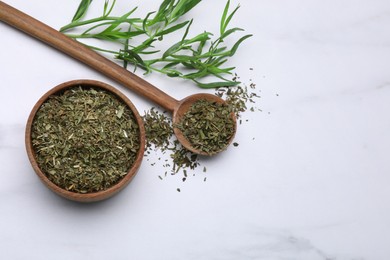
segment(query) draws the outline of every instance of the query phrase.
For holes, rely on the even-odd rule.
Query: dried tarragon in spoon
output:
[[[179,123],[173,126],[180,129],[187,140],[191,143],[193,147],[208,154],[212,154],[226,149],[235,134],[235,128],[236,124],[231,115],[233,109],[228,105],[223,103],[211,102],[207,100],[200,99],[192,104],[189,110],[184,114]]]
[[[87,193],[101,191],[111,187],[120,181],[127,173],[136,159],[140,144],[139,127],[133,113],[128,106],[106,90],[82,87],[73,87],[59,94],[50,96],[42,105],[36,114],[32,126],[32,145],[34,149],[37,162],[40,168],[53,183],[62,188],[72,192],[81,193]]]

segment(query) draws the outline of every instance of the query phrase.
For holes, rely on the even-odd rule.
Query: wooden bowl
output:
[[[57,194],[70,200],[81,202],[92,202],[104,200],[116,194],[124,188],[132,179],[134,177],[140,166],[144,155],[145,143],[145,131],[142,119],[132,102],[122,93],[113,87],[102,82],[90,80],[76,80],[72,81],[66,82],[55,87],[42,96],[34,106],[29,116],[27,123],[25,135],[25,143],[28,157],[33,168],[40,179],[47,187]],[[35,152],[32,143],[31,132],[32,134],[32,125],[37,112],[41,106],[51,95],[59,93],[67,89],[78,86],[87,87],[98,89],[102,89],[115,95],[120,100],[124,102],[132,111],[139,126],[140,142],[140,147],[137,154],[136,159],[126,175],[116,184],[105,190],[83,194],[69,191],[58,186],[48,179],[44,172],[40,168],[37,162]]]

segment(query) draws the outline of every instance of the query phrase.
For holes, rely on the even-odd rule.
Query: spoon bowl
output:
[[[180,143],[188,150],[194,153],[205,156],[211,156],[223,151],[231,144],[234,138],[236,131],[237,126],[235,113],[233,112],[230,113],[230,116],[234,123],[234,132],[223,149],[217,151],[211,152],[206,152],[195,148],[191,142],[185,137],[183,133],[179,128],[174,126],[180,123],[183,117],[189,110],[194,103],[200,100],[205,100],[211,103],[226,104],[226,101],[215,95],[210,94],[206,93],[201,93],[197,94],[191,95],[181,100],[178,105],[173,112],[173,120],[172,118],[174,128],[173,129],[176,136]]]

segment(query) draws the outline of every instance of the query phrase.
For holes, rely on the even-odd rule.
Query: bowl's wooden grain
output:
[[[133,178],[137,172],[141,164],[144,155],[145,143],[145,131],[143,121],[136,108],[128,98],[115,88],[102,82],[90,80],[74,80],[59,85],[50,90],[39,99],[33,108],[27,122],[25,136],[25,143],[28,157],[34,170],[42,182],[50,189],[57,194],[70,200],[81,202],[93,202],[106,199],[114,195],[124,188]],[[82,86],[103,89],[115,95],[127,105],[132,111],[139,126],[140,136],[140,147],[135,162],[127,174],[120,182],[105,190],[97,192],[82,194],[68,191],[56,185],[47,178],[40,168],[35,157],[35,152],[32,146],[31,134],[33,121],[36,114],[41,105],[46,101],[49,96],[76,86]]]

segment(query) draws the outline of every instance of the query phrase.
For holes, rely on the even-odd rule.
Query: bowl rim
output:
[[[134,105],[122,92],[110,85],[100,81],[85,79],[80,79],[78,80],[73,80],[62,83],[47,91],[35,104],[31,111],[27,121],[25,135],[25,142],[27,154],[30,162],[35,172],[43,183],[52,191],[61,196],[70,200],[81,202],[92,202],[104,200],[116,194],[128,185],[128,183],[133,179],[141,165],[144,154],[145,146],[145,130],[142,118]],[[114,95],[128,106],[133,113],[139,127],[140,141],[140,147],[137,153],[136,159],[126,175],[116,184],[102,191],[87,193],[78,193],[69,191],[58,186],[48,179],[48,178],[40,168],[35,158],[35,152],[32,146],[32,141],[31,137],[32,129],[32,125],[37,112],[44,102],[51,96],[58,93],[77,86],[82,86],[102,89]]]

